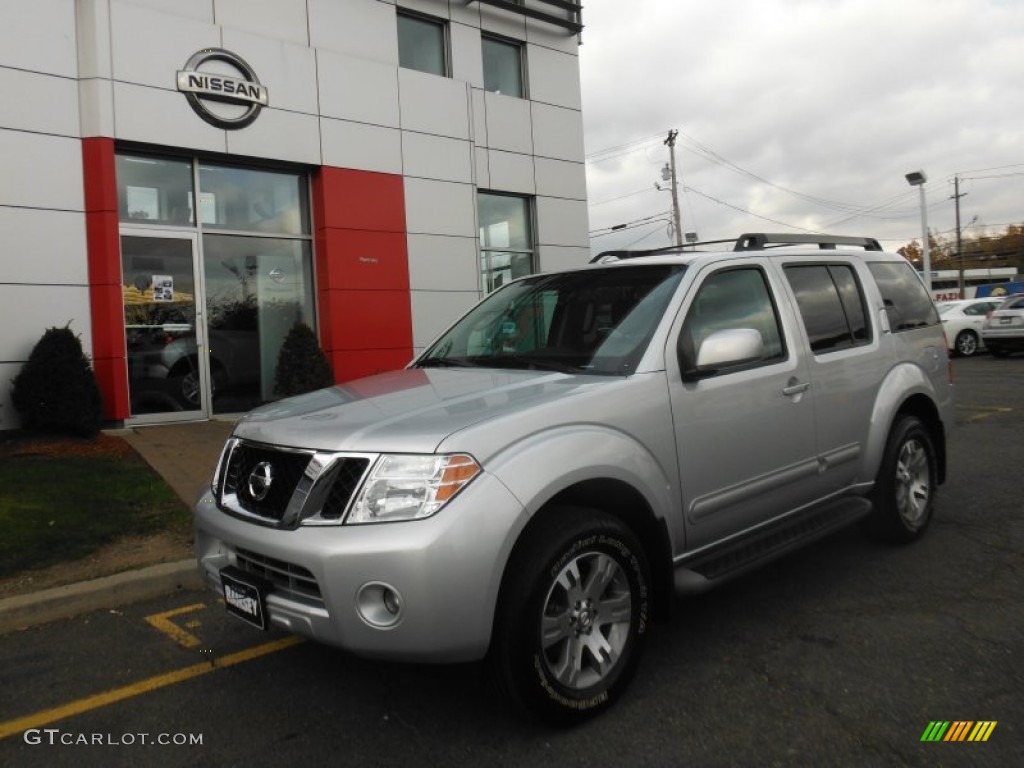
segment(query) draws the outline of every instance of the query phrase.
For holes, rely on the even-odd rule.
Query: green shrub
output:
[[[23,427],[30,431],[69,434],[91,438],[98,433],[102,420],[102,400],[95,376],[84,354],[80,339],[67,327],[49,327],[33,349],[28,360],[13,381],[12,402],[21,418]]]
[[[274,393],[280,396],[287,397],[302,394],[334,385],[334,379],[330,365],[320,347],[314,331],[306,324],[299,322],[292,327],[282,344],[277,363]]]

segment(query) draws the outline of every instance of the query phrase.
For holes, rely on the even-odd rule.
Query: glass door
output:
[[[121,229],[122,281],[131,421],[136,422],[185,420],[209,417],[212,395],[202,310],[203,302],[197,268],[197,238],[196,234],[148,231],[136,233],[126,227]]]

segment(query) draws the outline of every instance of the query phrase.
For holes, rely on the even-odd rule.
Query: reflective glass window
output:
[[[441,76],[447,76],[446,35],[445,24],[425,17],[399,13],[397,17],[399,63],[401,67],[420,71]]]
[[[522,46],[518,43],[485,36],[482,41],[484,80],[485,90],[509,96],[524,97],[523,79]]]
[[[190,227],[195,225],[193,209],[192,180],[192,165],[190,160],[127,154],[117,154],[116,159],[119,214],[120,221],[136,224],[152,224]]]
[[[300,235],[309,234],[308,198],[305,177],[294,173],[207,164],[200,164],[199,221],[205,229],[215,229]]]
[[[489,292],[516,278],[531,274],[535,271],[534,249],[531,219],[531,208],[530,199],[526,197],[488,193],[479,193],[478,200],[481,253],[481,269],[485,291]]]

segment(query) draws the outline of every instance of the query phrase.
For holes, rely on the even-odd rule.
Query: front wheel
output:
[[[867,532],[875,539],[896,544],[908,543],[920,537],[926,529],[931,519],[938,474],[934,447],[928,430],[917,417],[906,415],[898,420],[890,433],[872,495],[873,510],[865,522]]]
[[[527,532],[510,559],[502,587],[489,662],[497,685],[516,707],[552,725],[569,725],[586,719],[609,707],[627,687],[639,660],[649,615],[650,584],[649,567],[640,543],[618,519],[596,510],[563,506],[548,513],[544,521]]]
[[[955,343],[955,349],[957,354],[964,357],[969,357],[974,355],[978,352],[979,342],[978,337],[973,331],[967,330],[963,330],[956,336]]]

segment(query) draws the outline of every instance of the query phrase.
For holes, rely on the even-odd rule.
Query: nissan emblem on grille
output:
[[[268,462],[261,462],[254,467],[249,476],[248,481],[248,489],[252,498],[257,502],[262,501],[267,497],[273,482],[273,470],[272,465]]]

